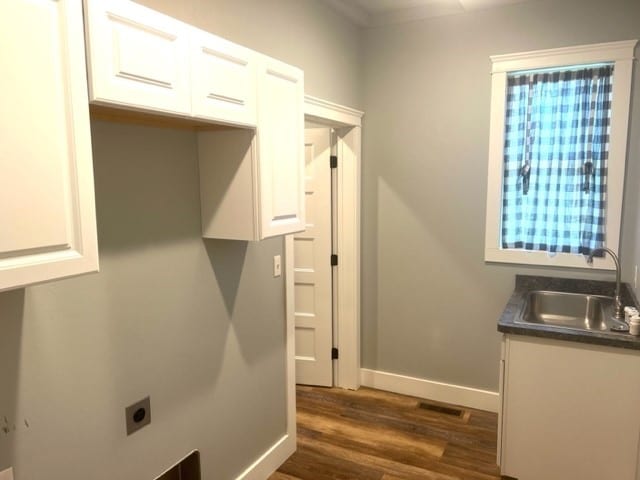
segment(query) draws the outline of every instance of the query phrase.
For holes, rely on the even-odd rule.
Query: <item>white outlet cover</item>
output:
[[[7,469],[0,472],[0,480],[14,480],[13,471],[12,467]]]
[[[281,260],[281,255],[277,255],[273,257],[273,277],[277,277],[281,276],[281,267],[282,269]]]

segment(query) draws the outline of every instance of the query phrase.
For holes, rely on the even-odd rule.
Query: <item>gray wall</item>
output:
[[[638,208],[638,216],[636,220],[635,247],[633,260],[628,264],[631,266],[635,266],[635,270],[632,277],[627,279],[630,283],[634,284],[635,288],[636,297],[640,299],[640,270],[640,249],[640,208]],[[635,158],[640,158],[640,154],[639,156]]]
[[[365,34],[365,106],[363,184],[363,218],[362,359],[364,367],[497,391],[499,344],[496,322],[512,290],[516,272],[612,278],[607,274],[590,274],[582,271],[539,269],[502,265],[488,265],[483,262],[490,92],[490,55],[616,40],[640,38],[640,1],[545,0],[514,6],[367,30]],[[626,188],[622,253],[625,279],[631,280],[633,262],[638,262],[638,209],[640,114],[640,76],[636,74],[630,136],[632,140]]]
[[[361,31],[343,17],[336,13],[319,0],[192,0],[186,1],[164,0],[136,0],[140,3],[230,40],[299,67],[305,71],[305,93],[340,104],[356,108],[362,108]]]
[[[0,411],[17,430],[0,438],[0,465],[14,464],[19,479],[151,479],[191,450],[201,449],[205,478],[233,478],[286,432],[283,281],[272,277],[270,257],[283,251],[281,238],[258,243],[205,240],[200,239],[199,192],[195,133],[92,122],[101,267],[101,273],[0,294],[3,329],[0,346],[3,357],[0,367]],[[152,425],[130,437],[124,434],[124,407],[147,395],[152,395]]]
[[[283,278],[272,278],[272,256],[285,253],[281,237],[257,243],[205,240],[200,237],[200,211],[195,132],[92,122],[96,195],[101,272],[0,294],[0,470],[13,464],[18,480],[152,479],[192,449],[201,449],[205,479],[233,479],[286,432]],[[196,1],[144,1],[147,5],[305,69],[307,93],[349,105],[360,106],[360,31],[314,0]],[[150,393],[152,400],[152,425],[128,438],[124,431],[124,407]],[[9,433],[3,431],[6,416]]]

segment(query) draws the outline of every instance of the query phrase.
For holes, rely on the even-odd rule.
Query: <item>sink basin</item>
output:
[[[607,331],[613,326],[620,323],[615,321],[612,317],[613,309],[613,298],[605,296],[549,291],[533,291],[528,293],[524,307],[520,315],[515,321],[519,323],[538,324],[562,327],[572,329],[596,331]]]

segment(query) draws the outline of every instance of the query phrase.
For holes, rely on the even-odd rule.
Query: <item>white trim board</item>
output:
[[[289,287],[293,288],[293,255],[286,253],[284,267],[285,275],[286,296],[285,309],[285,350],[287,421],[286,434],[276,441],[271,447],[240,475],[235,480],[262,480],[269,477],[273,473],[296,451],[297,442],[296,427],[296,401],[295,378],[295,330],[294,297]],[[293,252],[293,235],[284,236],[285,252]]]
[[[338,138],[337,145],[338,162],[337,175],[337,219],[336,223],[337,237],[336,253],[339,257],[339,262],[334,271],[334,280],[337,286],[334,302],[336,309],[336,346],[339,350],[339,359],[335,361],[336,374],[335,379],[335,386],[343,388],[356,390],[360,387],[361,344],[360,333],[361,329],[360,320],[360,228],[361,128],[356,126],[351,128],[347,127],[335,130]]]
[[[287,403],[287,433],[276,442],[259,458],[248,468],[238,476],[235,480],[261,480],[268,477],[280,467],[296,450],[297,439],[296,434],[296,369],[295,346],[295,320],[293,291],[288,289],[293,287],[293,254],[285,254],[284,266],[286,291],[285,310],[285,356]],[[285,252],[293,252],[293,235],[285,235],[284,240]]]
[[[296,438],[288,434],[285,434],[257,460],[240,475],[235,480],[262,480],[267,478],[281,466],[296,450]]]
[[[361,382],[363,386],[426,399],[497,413],[500,408],[499,393],[495,392],[412,377],[381,371],[372,370],[363,368],[361,372]]]
[[[623,41],[491,56],[492,74],[489,146],[488,159],[485,234],[485,253],[484,258],[486,262],[510,263],[588,269],[614,270],[615,266],[611,257],[597,258],[589,265],[583,255],[559,253],[551,255],[543,251],[528,251],[516,249],[503,249],[501,245],[504,144],[507,79],[509,72],[564,66],[571,66],[614,61],[613,93],[611,115],[606,201],[606,246],[618,252],[620,240],[625,164],[627,153],[629,113],[635,47],[637,40]]]
[[[305,95],[305,118],[317,120],[329,126],[344,126],[348,127],[361,126],[361,120],[364,113],[358,110],[340,105],[324,100],[309,95]]]
[[[531,69],[539,69],[541,64],[547,68],[603,62],[613,62],[621,60],[634,60],[634,50],[638,40],[622,41],[594,44],[565,47],[507,54],[495,55],[490,56],[492,64],[492,73],[509,72]]]

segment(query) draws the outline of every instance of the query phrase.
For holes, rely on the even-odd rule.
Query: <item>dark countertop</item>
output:
[[[542,290],[591,294],[598,295],[613,296],[615,291],[615,282],[600,281],[521,275],[516,275],[515,288],[498,322],[498,331],[505,333],[531,336],[630,349],[640,350],[640,336],[633,336],[628,333],[621,333],[609,331],[600,331],[572,330],[561,327],[540,324],[516,323],[515,319],[519,316],[527,293],[534,290]],[[624,306],[631,305],[639,306],[638,301],[629,285],[624,282],[621,286],[621,294]]]

